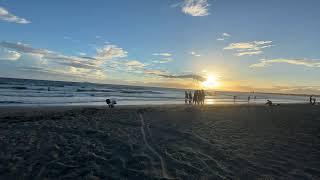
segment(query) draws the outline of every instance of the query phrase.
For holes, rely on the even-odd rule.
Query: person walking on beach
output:
[[[192,92],[190,90],[188,95],[189,103],[190,104],[192,104],[192,98],[193,100],[192,96]]]
[[[185,91],[185,104],[188,104],[188,93],[189,92]]]

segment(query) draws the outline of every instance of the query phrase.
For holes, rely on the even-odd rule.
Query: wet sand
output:
[[[195,107],[169,105],[171,106],[130,106],[107,109],[103,107],[58,107],[0,108],[0,179],[320,179],[320,106],[300,105],[282,105],[274,107],[268,107],[260,105],[223,105]]]

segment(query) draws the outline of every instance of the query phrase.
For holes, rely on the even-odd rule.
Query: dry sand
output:
[[[120,107],[113,109],[107,109],[103,107],[66,107],[26,108],[0,108],[0,179],[8,180],[15,179],[320,179],[320,106],[300,105],[283,105],[274,107],[241,105],[242,106],[221,105],[217,106],[192,107],[188,106],[146,106]]]

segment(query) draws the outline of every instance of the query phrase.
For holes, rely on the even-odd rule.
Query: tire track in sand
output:
[[[149,131],[148,126],[145,125],[145,122],[142,114],[140,112],[139,115],[141,123],[141,131],[143,138],[144,142],[149,150],[154,154],[160,159],[161,169],[161,173],[162,177],[166,178],[167,179],[174,179],[176,178],[172,178],[168,173],[168,170],[167,170],[165,161],[161,155],[150,145],[146,137],[145,127]]]

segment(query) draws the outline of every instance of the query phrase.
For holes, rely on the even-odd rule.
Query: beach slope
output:
[[[4,108],[0,109],[0,179],[320,179],[320,107],[307,105],[283,105],[272,107],[268,107],[260,105],[225,105],[196,107],[192,106],[142,106],[120,107],[113,109],[107,109],[103,107],[54,107]]]

